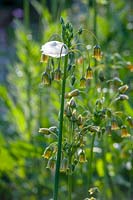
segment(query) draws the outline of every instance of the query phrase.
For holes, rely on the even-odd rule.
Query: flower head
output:
[[[57,58],[62,57],[68,54],[68,46],[67,48],[66,44],[63,43],[58,41],[51,41],[49,42],[48,42],[43,45],[42,46],[41,51],[43,55],[49,56]]]

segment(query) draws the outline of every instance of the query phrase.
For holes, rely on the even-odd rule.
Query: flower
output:
[[[62,57],[68,54],[68,46],[67,48],[66,44],[63,43],[58,41],[52,41],[48,42],[43,45],[42,44],[41,51],[43,55],[50,56],[56,58]]]

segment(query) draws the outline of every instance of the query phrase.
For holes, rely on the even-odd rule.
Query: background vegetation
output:
[[[95,102],[100,98],[102,93],[105,99],[105,107],[113,99],[111,90],[115,93],[121,84],[127,84],[129,88],[126,94],[130,99],[114,105],[113,109],[118,112],[121,111],[124,115],[121,120],[120,112],[115,119],[119,124],[124,123],[127,127],[128,133],[133,135],[133,124],[127,120],[128,116],[133,117],[133,88],[132,43],[132,31],[133,27],[131,14],[131,1],[102,0],[92,1],[69,1],[62,0],[48,1],[43,0],[39,1],[33,0],[30,1],[24,0],[20,2],[15,1],[17,6],[22,6],[23,16],[13,15],[12,20],[5,29],[8,36],[8,42],[11,46],[11,52],[6,52],[5,59],[10,60],[6,66],[7,71],[5,80],[1,81],[0,90],[0,194],[0,199],[6,200],[29,199],[33,200],[36,199],[43,200],[52,198],[54,173],[46,168],[47,164],[46,160],[41,156],[46,148],[54,139],[50,137],[44,137],[37,132],[40,127],[49,127],[58,124],[58,113],[60,106],[60,82],[52,84],[52,87],[42,87],[41,82],[41,75],[45,69],[45,64],[40,62],[40,48],[43,43],[47,42],[54,33],[61,34],[61,28],[59,19],[62,15],[66,21],[70,21],[73,25],[76,31],[81,27],[92,31],[97,37],[103,53],[103,57],[98,66],[97,73],[93,80],[84,91],[80,98],[76,100],[79,105],[78,112],[85,111],[94,114]],[[99,191],[97,195],[97,199],[113,200],[118,199],[124,200],[133,198],[133,170],[132,166],[133,162],[133,145],[132,136],[125,138],[121,138],[120,130],[111,130],[110,135],[106,132],[99,137],[97,135],[94,145],[94,154],[92,183],[92,187],[98,187]],[[88,191],[88,178],[90,174],[88,168],[90,157],[90,149],[92,137],[91,134],[86,137],[86,154],[87,162],[77,167],[73,176],[73,199],[84,199],[89,196]],[[66,175],[62,173],[61,175],[59,199],[66,199],[67,193],[67,188],[66,183],[67,179]],[[83,34],[83,42],[87,45],[95,45],[95,40],[91,34]],[[79,83],[82,65],[77,64],[78,71],[74,88],[80,88]],[[91,54],[91,67],[95,68],[96,64]],[[71,91],[73,88],[69,83],[66,91]],[[106,85],[107,80],[113,81],[112,85]],[[89,62],[86,60],[84,64],[87,68]],[[0,56],[4,56],[1,48]],[[115,81],[116,76],[119,80]]]

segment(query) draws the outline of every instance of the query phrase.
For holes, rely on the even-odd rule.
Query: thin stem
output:
[[[30,5],[29,1],[25,0],[24,1],[24,23],[27,28],[29,27],[30,15]]]
[[[96,134],[94,133],[92,137],[92,141],[91,146],[90,155],[89,168],[89,188],[91,186],[92,178],[92,169],[93,155],[93,149],[94,145],[95,137]]]
[[[71,200],[72,198],[72,169],[71,169],[72,155],[71,151],[70,149],[69,158],[69,166],[70,170],[68,174],[68,200]],[[69,143],[72,144],[73,138],[74,125],[72,121],[70,125],[70,128],[69,133],[70,131],[69,138]]]
[[[64,106],[64,97],[65,93],[66,79],[66,73],[68,61],[68,55],[66,55],[64,65],[64,73],[62,85],[61,100],[60,116],[59,127],[59,131],[58,144],[57,159],[56,164],[55,177],[54,188],[53,199],[56,200],[58,199],[58,194],[59,178],[59,174],[60,166],[61,156],[62,142],[62,138],[63,122]]]

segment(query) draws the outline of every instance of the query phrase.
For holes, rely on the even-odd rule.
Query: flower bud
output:
[[[89,66],[86,71],[86,79],[93,79],[93,72],[90,66]]]
[[[61,160],[60,172],[66,172],[67,171],[69,167],[68,166],[68,159],[67,158],[63,158],[65,159]]]
[[[103,71],[100,71],[98,76],[101,82],[105,81],[105,77]]]
[[[81,27],[78,31],[78,34],[81,35],[83,31]]]
[[[112,111],[109,109],[107,109],[106,113],[109,118],[111,118],[112,114]]]
[[[58,81],[61,80],[61,72],[60,68],[57,68],[54,73],[54,80]]]
[[[69,104],[67,104],[64,110],[64,113],[68,118],[72,116],[72,112],[70,107]]]
[[[65,98],[69,98],[74,97],[79,95],[80,91],[77,89],[76,89],[72,91],[66,94],[65,93]]]
[[[85,77],[82,77],[80,80],[80,86],[81,88],[85,88],[86,86],[86,81]]]
[[[126,126],[122,126],[121,129],[121,135],[122,139],[124,137],[130,137],[130,135],[128,131]]]
[[[77,119],[77,123],[79,127],[80,126],[83,124],[83,119],[82,115],[79,115]]]
[[[124,93],[126,90],[127,92],[128,86],[129,85],[124,85],[118,88],[119,93]]]
[[[44,85],[51,85],[51,79],[48,73],[46,72],[45,71],[42,75],[42,83],[44,83]]]
[[[78,121],[77,120],[76,114],[76,110],[75,109],[72,113],[71,120],[74,122]]]
[[[99,132],[100,131],[100,127],[98,126],[89,126],[89,131],[94,132]]]
[[[60,23],[63,24],[64,24],[64,20],[61,16],[60,18]]]
[[[71,78],[71,84],[73,87],[74,84],[76,79],[74,75],[72,75]]]
[[[133,118],[130,116],[128,116],[127,119],[128,122],[130,127],[133,128]]]
[[[45,62],[45,64],[48,60],[48,56],[44,54],[41,54],[41,58],[40,62]]]
[[[112,119],[111,126],[111,130],[118,130],[119,128],[117,121],[114,119],[113,121]]]
[[[94,53],[93,57],[98,61],[100,61],[102,57],[101,53],[101,49],[99,45],[95,45],[97,46],[94,46]]]
[[[128,64],[127,67],[132,73],[133,71],[133,64],[130,63],[130,62],[126,63]]]
[[[41,133],[45,135],[50,135],[51,133],[51,131],[47,128],[40,128],[39,131],[39,133]]]
[[[76,63],[80,65],[83,64],[83,57],[82,56],[78,58],[76,62],[78,62]]]
[[[79,162],[82,163],[87,162],[85,154],[86,153],[82,150],[79,155]]]
[[[76,103],[73,97],[70,99],[70,100],[69,104],[72,109],[75,108],[76,108]]]
[[[53,126],[49,128],[49,131],[54,133],[57,134],[58,132],[58,130],[56,126]]]
[[[114,84],[114,85],[119,86],[123,84],[122,80],[119,78],[118,77],[114,77],[112,80]]]
[[[52,148],[48,147],[47,147],[44,152],[42,156],[43,157],[46,159],[48,159],[52,156],[52,152],[53,152]]]
[[[55,167],[56,162],[55,157],[54,159],[53,157],[49,159],[47,164],[46,168],[54,169]]]

